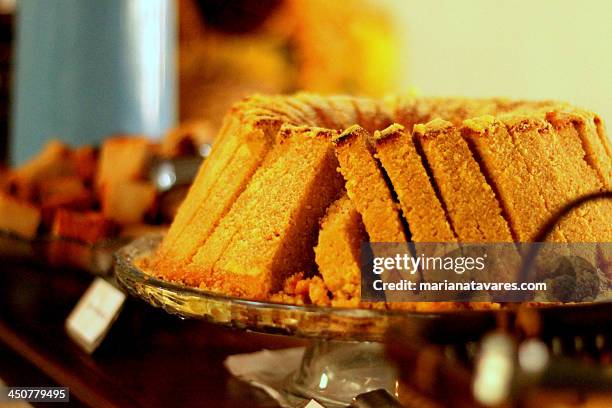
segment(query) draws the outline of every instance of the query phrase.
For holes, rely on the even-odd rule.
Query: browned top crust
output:
[[[367,137],[368,132],[359,125],[355,124],[346,129],[341,133],[337,135],[332,138],[332,142],[337,145],[344,143],[354,138],[362,136]]]
[[[454,127],[452,122],[437,118],[424,124],[418,124],[414,125],[413,132],[420,137],[427,139],[431,139],[436,137],[437,135],[448,132],[453,131]]]
[[[405,127],[397,123],[394,123],[382,130],[378,130],[374,133],[374,137],[373,137],[376,142],[380,142],[386,139],[389,139],[393,137],[398,137],[405,131]]]

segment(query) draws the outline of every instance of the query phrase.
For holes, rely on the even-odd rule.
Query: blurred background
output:
[[[567,0],[543,0],[539,1],[517,0],[502,2],[479,0],[460,2],[437,0],[422,2],[409,0],[389,3],[403,29],[403,42],[407,54],[404,84],[412,84],[425,95],[456,95],[472,97],[491,96],[505,96],[515,98],[564,100],[597,111],[609,124],[612,119],[612,55],[609,51],[612,38],[612,25],[610,21],[611,3],[604,0],[589,0],[578,3]]]
[[[608,52],[612,34],[609,1],[589,0],[576,7],[575,2],[547,0],[538,1],[518,0],[503,3],[475,0],[469,2],[393,0],[351,0],[336,2],[321,0],[238,0],[229,2],[218,0],[115,0],[103,2],[92,0],[0,0],[0,111],[1,157],[7,158],[10,133],[12,162],[21,162],[40,149],[47,137],[59,137],[71,143],[97,143],[109,133],[143,133],[157,139],[178,121],[207,120],[215,130],[231,102],[254,92],[274,93],[307,90],[325,93],[347,93],[376,96],[392,93],[411,93],[476,97],[503,96],[517,98],[566,100],[596,111],[609,120],[612,116],[612,54]]]

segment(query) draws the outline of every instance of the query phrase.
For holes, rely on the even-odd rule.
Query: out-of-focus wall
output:
[[[517,98],[565,100],[601,113],[612,130],[612,1],[600,0],[571,1],[567,0],[523,0],[503,1],[477,0],[456,1],[450,0],[384,0],[397,10],[395,14],[402,24],[407,53],[404,86],[412,86],[424,95],[507,96]]]

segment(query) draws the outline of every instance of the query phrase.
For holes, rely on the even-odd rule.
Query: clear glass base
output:
[[[299,369],[287,378],[284,390],[289,400],[297,398],[313,399],[329,407],[344,407],[350,404],[353,398],[359,394],[382,388],[395,395],[397,387],[397,373],[392,363],[386,358],[382,344],[371,342],[351,342],[316,340],[306,349]]]

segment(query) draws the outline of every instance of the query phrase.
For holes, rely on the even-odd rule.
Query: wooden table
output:
[[[91,355],[86,354],[67,337],[64,330],[64,320],[94,277],[83,272],[64,269],[59,270],[22,261],[13,262],[0,260],[0,377],[11,386],[31,386],[58,385],[70,387],[71,400],[78,405],[98,406],[161,407],[277,407],[276,403],[263,392],[229,375],[221,363],[230,354],[302,345],[305,341],[282,336],[262,335],[232,330],[193,320],[182,320],[151,307],[136,299],[130,299],[102,345]]]

